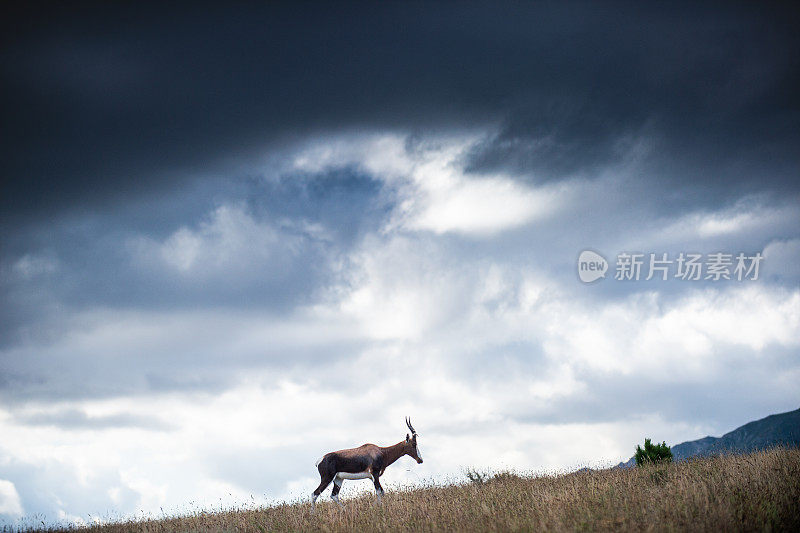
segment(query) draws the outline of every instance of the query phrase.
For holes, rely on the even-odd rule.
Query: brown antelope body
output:
[[[387,467],[404,455],[408,455],[419,463],[423,462],[417,443],[417,434],[407,417],[406,423],[412,435],[406,435],[406,439],[392,446],[382,447],[372,444],[365,444],[359,447],[332,452],[325,455],[317,465],[321,480],[319,486],[314,491],[312,497],[312,507],[319,496],[333,480],[334,486],[330,497],[340,505],[338,494],[345,479],[372,479],[379,502],[384,492],[380,484],[379,479]]]

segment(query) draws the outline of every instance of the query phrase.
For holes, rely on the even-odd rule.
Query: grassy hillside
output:
[[[556,476],[520,476],[510,473],[500,474],[483,482],[444,487],[434,487],[387,493],[382,504],[377,505],[372,496],[346,500],[344,510],[327,500],[318,505],[312,515],[309,504],[289,504],[263,509],[195,515],[155,521],[129,522],[89,528],[105,532],[130,531],[153,532],[192,531],[291,531],[310,530],[350,532],[355,530],[384,531],[415,531],[596,530],[737,530],[800,530],[800,448],[762,451],[747,455],[705,458],[643,468],[585,471]]]

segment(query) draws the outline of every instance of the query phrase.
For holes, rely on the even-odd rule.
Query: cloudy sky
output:
[[[774,5],[644,8],[636,4],[436,5],[316,5],[191,9],[33,7],[0,16],[2,86],[0,236],[0,520],[77,522],[307,497],[319,481],[314,465],[324,452],[371,442],[387,446],[405,437],[404,416],[410,415],[420,434],[424,465],[405,458],[386,472],[384,486],[458,479],[465,467],[553,471],[625,461],[644,436],[673,443],[723,433],[747,421],[800,407],[800,45],[798,13]],[[650,254],[674,260],[682,253],[702,253],[705,268],[713,252],[762,258],[757,278],[689,280],[646,276]],[[607,277],[585,284],[578,277],[577,257],[589,248],[608,260]],[[641,280],[615,280],[618,255],[643,253]],[[351,482],[344,495],[367,489],[367,482]]]

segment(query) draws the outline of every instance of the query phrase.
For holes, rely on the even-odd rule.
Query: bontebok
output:
[[[338,495],[344,479],[371,479],[374,483],[378,502],[383,492],[379,479],[387,467],[404,455],[408,455],[419,463],[423,462],[417,442],[417,434],[410,422],[410,418],[406,418],[406,423],[411,433],[406,435],[406,439],[392,446],[382,447],[372,444],[365,444],[360,447],[331,452],[325,455],[317,465],[321,478],[319,486],[314,490],[312,498],[312,507],[319,496],[333,480],[334,486],[330,497],[340,505]]]

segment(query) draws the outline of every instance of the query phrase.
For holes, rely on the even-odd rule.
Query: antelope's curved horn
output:
[[[417,432],[416,432],[411,424],[410,419],[409,417],[406,417],[406,423],[409,429],[412,433],[412,435],[417,435]]]

